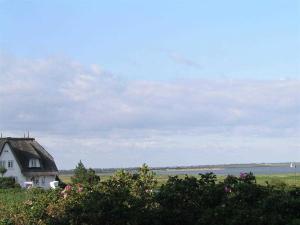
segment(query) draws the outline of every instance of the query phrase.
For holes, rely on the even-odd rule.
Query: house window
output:
[[[31,180],[32,181],[34,185],[39,185],[39,177],[32,177]]]
[[[30,169],[32,167],[40,167],[40,163],[39,159],[30,159],[29,164]]]
[[[3,159],[3,161],[0,161],[0,167],[6,167],[6,163]]]
[[[12,169],[13,167],[13,160],[9,160],[8,163],[8,168]]]

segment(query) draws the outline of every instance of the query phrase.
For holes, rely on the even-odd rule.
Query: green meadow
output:
[[[258,184],[262,185],[266,185],[268,183],[271,185],[292,185],[299,186],[300,188],[300,174],[289,174],[282,174],[262,175],[256,175],[254,174],[256,178]],[[160,185],[164,184],[167,180],[169,176],[167,175],[156,175],[156,179],[158,180],[158,185]],[[67,174],[69,175],[60,175],[60,178],[66,183],[71,183],[71,175]],[[105,181],[106,180],[111,176],[114,174],[106,174],[108,173],[103,174],[99,173],[98,175],[101,177],[101,181]],[[218,180],[220,181],[224,180],[225,176],[217,176]],[[178,175],[179,178],[183,178],[187,175]],[[197,177],[201,177],[199,175],[195,175]],[[194,175],[190,175],[190,176],[194,176]]]

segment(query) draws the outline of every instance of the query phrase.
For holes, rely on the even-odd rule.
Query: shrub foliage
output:
[[[71,180],[73,184],[81,184],[86,186],[89,185],[94,185],[100,182],[100,177],[97,175],[96,174],[94,170],[90,168],[88,169],[85,168],[84,164],[80,161],[76,167],[74,171],[74,176],[71,177]]]
[[[17,182],[16,184],[15,178],[11,177],[0,177],[0,189],[15,188],[19,188],[20,186]]]
[[[46,225],[54,224],[61,225],[91,225],[95,224],[106,225],[204,225],[210,224],[219,225],[291,225],[300,224],[300,189],[295,187],[285,187],[273,185],[262,186],[257,184],[253,174],[242,173],[239,177],[229,176],[222,182],[217,182],[215,174],[201,174],[200,178],[189,176],[182,178],[175,176],[169,177],[167,183],[158,188],[154,173],[144,164],[138,172],[134,174],[121,170],[107,180],[100,182],[93,182],[88,185],[73,181],[73,185],[67,185],[64,189],[50,190],[31,190],[31,198],[6,210],[0,210],[0,224],[37,225],[35,224]]]

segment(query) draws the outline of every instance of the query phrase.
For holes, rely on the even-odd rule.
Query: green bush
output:
[[[100,181],[100,177],[97,175],[96,174],[94,170],[90,168],[88,169],[85,168],[84,164],[80,161],[76,167],[74,171],[74,176],[71,177],[72,184],[81,184],[85,186],[89,186],[98,184]]]
[[[11,177],[0,177],[0,189],[15,188],[19,188],[20,186],[17,182],[16,184],[15,178]]]
[[[0,206],[0,224],[33,225],[37,224],[42,225],[91,225],[95,224],[108,225],[204,225],[212,224],[217,225],[294,225],[299,224],[300,216],[300,188],[291,187],[287,188],[279,188],[273,185],[265,186],[258,185],[253,174],[242,174],[238,177],[229,175],[223,182],[217,182],[215,174],[200,174],[200,178],[189,176],[182,178],[175,176],[169,177],[167,183],[158,188],[154,174],[144,164],[135,175],[125,171],[119,171],[107,180],[90,186],[78,183],[67,185],[64,189],[48,190],[38,190],[34,189],[25,192],[29,197],[20,204],[9,207]]]

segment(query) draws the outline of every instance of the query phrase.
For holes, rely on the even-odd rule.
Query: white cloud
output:
[[[40,137],[59,159],[59,166],[72,167],[81,157],[95,167],[110,166],[127,166],[140,164],[146,160],[156,165],[179,164],[195,164],[195,158],[206,152],[206,157],[199,164],[236,161],[237,155],[245,161],[250,151],[254,153],[248,161],[268,161],[268,155],[273,147],[275,153],[271,160],[287,161],[290,156],[282,157],[286,151],[300,151],[296,140],[300,135],[300,80],[259,81],[249,80],[185,80],[169,82],[164,81],[122,81],[97,65],[86,66],[71,60],[51,58],[41,59],[21,59],[10,56],[0,56],[0,119],[1,129],[4,134],[22,135],[24,131],[28,130]],[[228,156],[214,158],[214,151]],[[253,144],[248,145],[240,140],[247,140]],[[290,150],[283,149],[285,144]],[[72,159],[65,163],[65,159]]]

